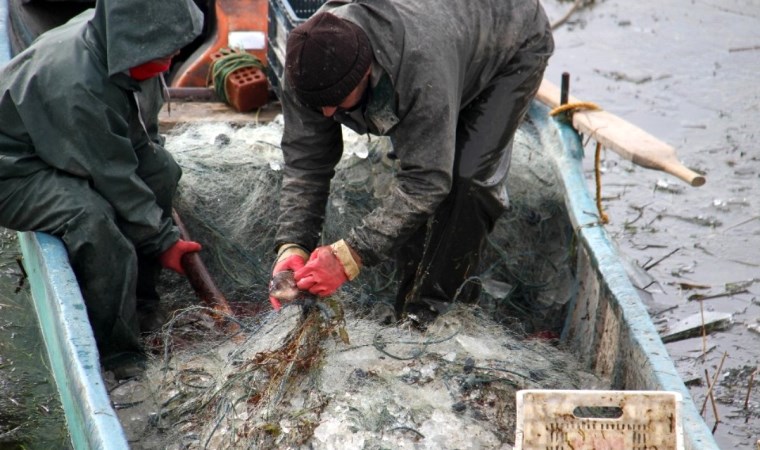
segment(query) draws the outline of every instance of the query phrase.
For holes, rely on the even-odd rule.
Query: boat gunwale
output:
[[[61,401],[73,449],[94,449],[127,450],[129,446],[120,422],[107,393],[100,369],[99,355],[82,296],[74,273],[70,265],[67,252],[61,240],[49,234],[38,232],[17,232],[23,256],[23,262],[31,287],[32,297],[53,375]]]
[[[26,268],[29,273],[36,310],[42,324],[46,314],[57,314],[62,327],[52,335],[41,326],[47,347],[55,344],[54,352],[72,359],[68,363],[51,360],[75,448],[129,449],[121,424],[112,407],[103,383],[95,341],[86,316],[86,310],[62,242],[57,238],[40,232],[23,232],[19,235]],[[566,206],[576,235],[588,253],[600,282],[610,293],[610,305],[621,319],[621,327],[627,331],[625,343],[644,355],[647,363],[642,369],[652,384],[648,389],[671,391],[681,394],[683,400],[681,411],[686,449],[718,450],[718,446],[698,412],[687,390],[623,266],[607,232],[589,212],[596,210],[582,170],[583,149],[580,136],[568,123],[548,117],[548,108],[534,100],[530,114],[538,127],[554,126],[560,138],[563,154],[556,160],[559,177],[562,181]],[[78,421],[84,421],[76,431],[71,429]],[[76,408],[72,412],[66,406]]]
[[[717,443],[697,409],[690,394],[677,370],[642,301],[620,260],[620,255],[607,231],[593,212],[597,211],[595,199],[591,195],[583,170],[582,160],[584,153],[581,135],[572,126],[561,118],[552,118],[546,105],[536,101],[531,107],[531,115],[538,127],[553,124],[564,148],[560,157],[556,158],[557,172],[563,184],[565,204],[576,235],[587,252],[602,285],[610,293],[611,303],[620,319],[620,326],[628,330],[626,334],[628,344],[646,356],[646,365],[642,369],[654,384],[646,389],[669,391],[681,394],[682,399],[681,412],[685,448],[692,450],[719,450]]]

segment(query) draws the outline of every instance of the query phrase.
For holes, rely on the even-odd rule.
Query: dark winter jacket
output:
[[[151,254],[164,250],[178,238],[178,232],[169,219],[162,219],[162,210],[156,203],[154,194],[134,172],[139,164],[135,150],[163,144],[158,132],[158,114],[163,102],[162,83],[158,76],[139,83],[128,76],[127,69],[154,59],[167,56],[189,43],[202,32],[202,13],[191,0],[98,0],[96,7],[81,14],[62,26],[47,32],[0,70],[0,179],[25,176],[40,170],[52,168],[88,180],[93,189],[111,204],[122,221],[128,223],[128,237],[142,253]]]
[[[320,12],[329,12],[359,25],[368,35],[374,54],[370,96],[381,101],[370,100],[362,121],[336,116],[352,128],[390,137],[399,165],[394,188],[379,207],[366,216],[361,225],[350,232],[347,241],[361,256],[365,265],[375,264],[388,255],[429,217],[448,194],[452,186],[458,113],[478,96],[491,80],[510,70],[510,60],[518,50],[534,51],[547,57],[553,48],[549,23],[537,0],[334,0],[324,5]],[[283,97],[285,132],[282,143],[285,160],[280,216],[277,243],[294,242],[312,248],[318,244],[330,182],[342,153],[341,123],[299,103],[286,82]]]

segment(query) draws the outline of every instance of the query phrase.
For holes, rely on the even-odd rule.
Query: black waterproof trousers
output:
[[[550,51],[540,46],[535,50],[518,52],[510,63],[509,69],[493,80],[485,90],[460,112],[456,136],[455,176],[451,192],[428,222],[423,226],[397,251],[396,258],[400,284],[396,300],[396,311],[400,317],[410,304],[431,307],[441,313],[453,302],[473,303],[477,301],[481,291],[479,281],[473,278],[478,272],[481,253],[487,236],[493,229],[496,221],[508,208],[506,180],[510,164],[513,138],[541,83]]]
[[[158,299],[155,289],[156,278],[160,269],[155,255],[140,255],[121,229],[130,225],[121,221],[110,204],[92,188],[87,180],[50,168],[24,177],[0,179],[0,226],[19,231],[41,231],[60,237],[64,243],[84,298],[89,318],[102,359],[124,352],[141,352],[138,322],[136,311],[138,293],[142,300],[150,302]],[[162,208],[166,217],[170,217],[172,201],[182,171],[169,153],[157,146],[140,153],[137,174],[156,195],[157,204]]]

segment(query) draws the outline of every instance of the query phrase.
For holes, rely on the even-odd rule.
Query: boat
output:
[[[537,131],[538,142],[547,149],[563,202],[566,228],[573,234],[567,240],[572,258],[570,269],[578,280],[570,292],[561,322],[560,340],[586,368],[607,382],[611,389],[623,391],[666,391],[680,395],[680,414],[684,448],[688,450],[713,450],[718,448],[709,429],[695,406],[637,292],[630,280],[614,242],[601,223],[594,196],[589,190],[582,166],[584,151],[581,135],[573,126],[573,120],[562,116],[550,116],[550,107],[537,99],[531,106],[526,122]],[[29,278],[34,303],[65,413],[73,449],[126,449],[130,447],[100,371],[99,357],[86,315],[84,303],[62,242],[53,236],[36,232],[19,233],[24,265]],[[213,103],[219,111],[219,121],[250,120],[250,116],[239,116],[228,107]],[[191,119],[181,113],[166,122],[170,127]],[[277,82],[270,72],[270,82]],[[209,111],[208,103],[200,107]]]

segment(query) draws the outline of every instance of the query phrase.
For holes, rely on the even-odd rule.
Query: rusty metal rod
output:
[[[239,327],[238,323],[223,320],[225,316],[234,317],[233,312],[223,293],[219,290],[198,253],[194,252],[183,255],[181,261],[183,268],[191,286],[201,300],[219,314],[215,316],[217,323],[226,322],[228,331],[237,331]],[[172,209],[172,218],[179,229],[182,240],[192,240],[177,211]]]

